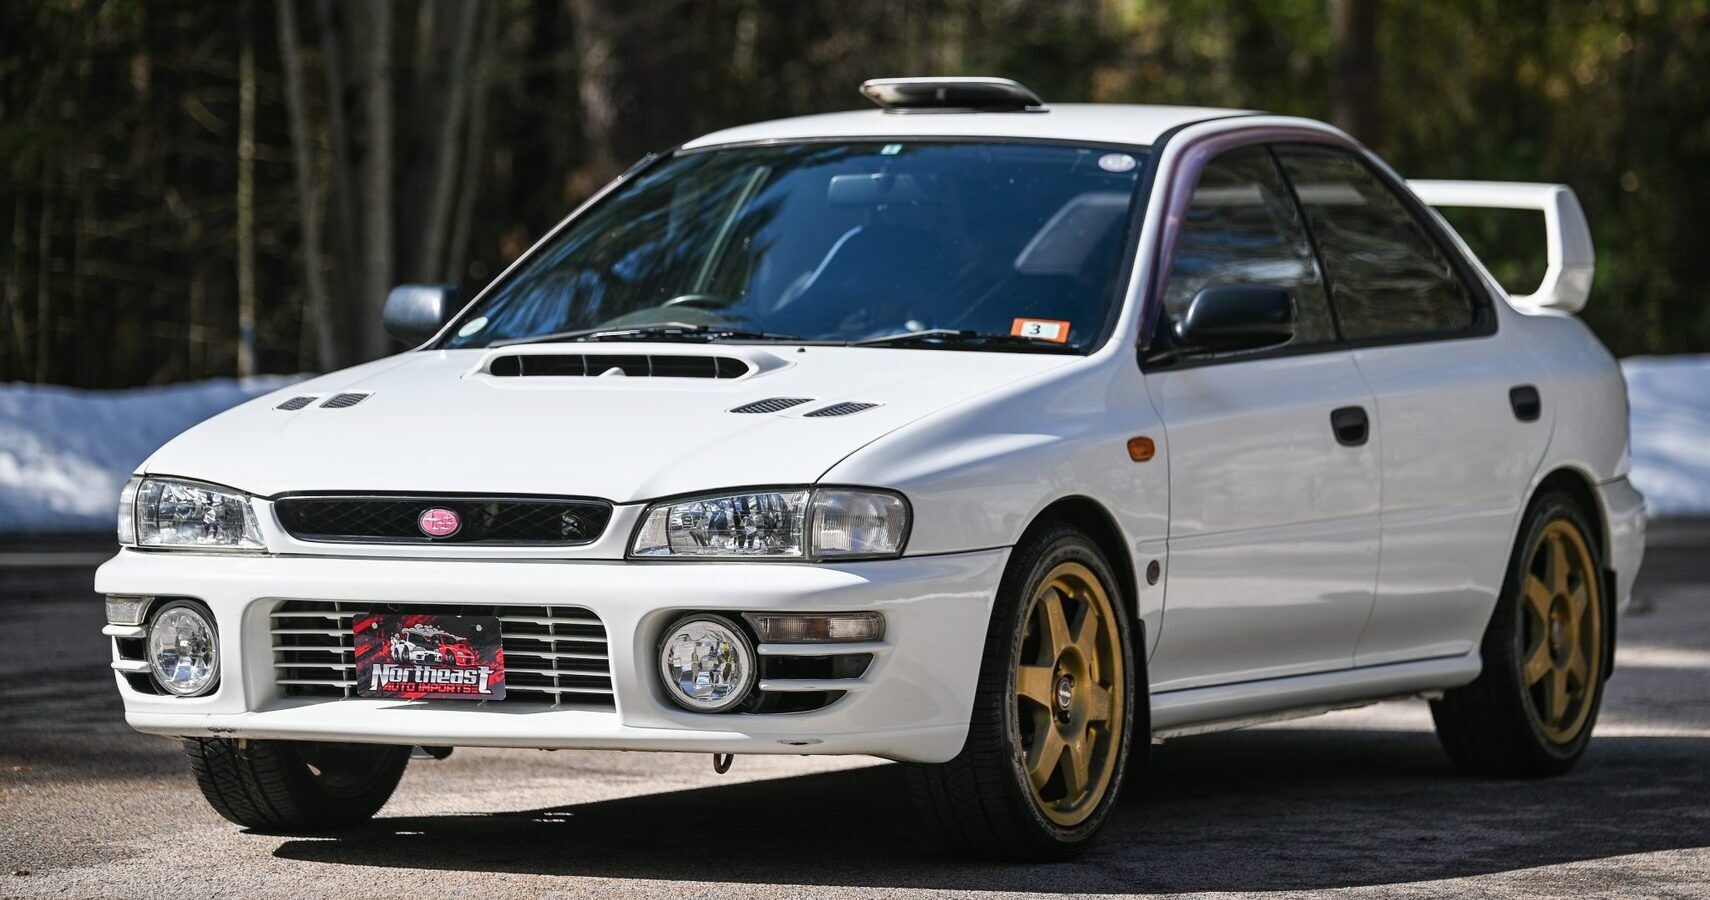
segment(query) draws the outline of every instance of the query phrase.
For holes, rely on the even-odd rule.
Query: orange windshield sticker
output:
[[[1014,318],[1010,335],[1036,338],[1061,343],[1067,343],[1072,323],[1068,321],[1024,318]]]

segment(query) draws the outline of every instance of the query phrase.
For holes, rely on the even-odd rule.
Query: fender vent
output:
[[[557,354],[518,354],[496,357],[488,365],[488,374],[501,377],[545,376],[552,377],[592,377],[611,376],[731,379],[747,374],[750,369],[748,364],[738,358],[685,355]]]
[[[352,407],[372,395],[368,393],[338,393],[320,404],[320,408],[331,409],[342,409]]]
[[[289,399],[274,407],[279,410],[292,411],[303,409],[312,403],[317,398],[314,396],[298,396]]]
[[[787,409],[809,402],[811,398],[770,398],[749,403],[733,408],[729,412],[743,414],[758,414],[778,412]]]
[[[832,417],[849,415],[877,407],[878,403],[854,402],[840,402],[805,413],[803,417]]]

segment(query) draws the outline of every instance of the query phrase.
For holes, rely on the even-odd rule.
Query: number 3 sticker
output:
[[[1067,343],[1071,325],[1070,321],[1021,318],[1015,318],[1012,324],[1011,335],[1036,338],[1061,343]]]

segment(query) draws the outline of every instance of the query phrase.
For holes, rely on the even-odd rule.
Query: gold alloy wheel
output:
[[[1030,598],[1025,611],[1023,633],[1014,667],[1015,728],[1012,735],[1037,808],[1050,820],[1063,828],[1078,825],[1092,814],[1109,789],[1116,768],[1125,704],[1125,671],[1116,616],[1108,593],[1088,566],[1067,561],[1053,568]]]
[[[1522,682],[1528,710],[1549,741],[1559,745],[1571,744],[1587,725],[1594,703],[1603,659],[1603,599],[1591,552],[1578,526],[1564,518],[1550,521],[1530,550],[1522,586]]]

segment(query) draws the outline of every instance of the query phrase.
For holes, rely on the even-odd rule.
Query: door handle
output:
[[[1522,422],[1535,422],[1541,417],[1541,396],[1535,385],[1526,384],[1513,387],[1509,392],[1509,399],[1515,417]]]
[[[1342,446],[1355,447],[1364,445],[1369,437],[1369,418],[1365,408],[1358,406],[1350,406],[1336,409],[1330,413],[1331,424],[1336,439]]]

